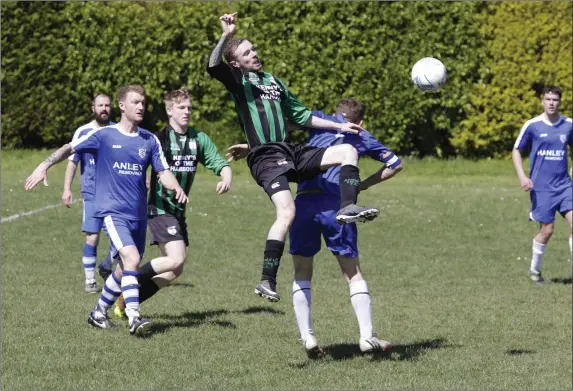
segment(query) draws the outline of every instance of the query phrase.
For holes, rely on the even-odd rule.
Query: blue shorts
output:
[[[358,256],[357,239],[357,229],[356,224],[339,225],[336,221],[336,214],[340,207],[340,197],[321,194],[305,194],[296,196],[295,202],[296,210],[295,218],[290,230],[290,254],[308,257],[312,257],[320,251],[321,245],[321,235],[323,236],[327,247],[334,255],[354,258]]]
[[[82,232],[91,233],[98,233],[101,231],[103,224],[103,219],[95,216],[95,205],[94,201],[90,200],[83,200],[82,230]]]
[[[104,218],[104,229],[110,240],[110,254],[112,258],[116,258],[120,249],[130,245],[135,245],[139,252],[141,258],[143,258],[146,242],[147,220],[130,220],[119,217],[109,215]]]
[[[530,220],[542,223],[550,223],[554,222],[556,211],[563,215],[567,212],[573,210],[573,196],[572,189],[568,187],[560,191],[554,192],[538,192],[533,189],[530,192],[530,197],[532,205],[529,216]]]

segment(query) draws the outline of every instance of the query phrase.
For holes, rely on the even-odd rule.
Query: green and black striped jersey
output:
[[[165,157],[173,174],[188,196],[194,179],[198,163],[213,171],[217,176],[228,163],[217,153],[217,148],[208,135],[189,126],[186,134],[177,133],[172,127],[168,126],[162,131],[157,134]],[[176,217],[185,217],[185,204],[178,203],[175,198],[175,193],[161,185],[155,172],[152,172],[148,205],[148,216],[154,216],[166,214],[170,214]]]
[[[266,72],[245,72],[238,68],[232,67],[222,61],[219,65],[207,68],[208,73],[214,78],[222,82],[230,93],[235,103],[239,119],[247,138],[248,143],[251,149],[257,146],[273,142],[282,142],[287,140],[287,133],[284,118],[297,125],[304,125],[311,116],[311,111],[300,102],[295,95],[290,92],[281,80]]]

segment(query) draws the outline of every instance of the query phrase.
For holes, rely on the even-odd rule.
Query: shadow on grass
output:
[[[264,313],[276,315],[285,315],[285,312],[281,310],[278,310],[269,306],[252,306],[242,310],[238,311],[234,311],[237,313],[248,314],[257,314]]]
[[[379,361],[383,360],[394,361],[414,361],[427,350],[457,347],[460,345],[447,344],[445,338],[440,338],[407,344],[392,345],[387,351],[368,354],[362,353],[357,343],[347,344],[336,344],[324,346],[323,349],[325,354],[324,361],[337,361],[350,360],[359,357],[370,357],[372,361]],[[304,363],[290,364],[291,367],[300,369],[305,368],[308,364],[319,363],[323,360],[307,360]]]
[[[570,277],[568,278],[553,278],[550,280],[552,284],[553,283],[557,283],[566,285],[571,284],[572,284],[572,278]]]
[[[187,283],[178,282],[174,282],[170,284],[169,283],[168,287],[172,287],[187,288],[193,288],[194,286],[193,284]]]
[[[510,349],[512,350],[507,350],[505,353],[509,355],[517,356],[519,355],[532,354],[536,353],[535,351],[527,349]]]
[[[186,312],[180,315],[158,314],[150,314],[149,317],[152,323],[152,333],[164,333],[175,327],[197,327],[203,325],[212,325],[220,327],[235,329],[237,327],[231,322],[227,321],[211,320],[211,318],[226,314],[229,312],[223,308],[219,310],[215,310],[198,312]]]

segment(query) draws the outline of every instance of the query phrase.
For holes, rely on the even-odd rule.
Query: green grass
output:
[[[2,224],[2,389],[514,389],[572,389],[572,295],[566,225],[560,218],[545,258],[544,275],[553,282],[539,288],[527,280],[531,241],[538,227],[526,221],[530,198],[519,189],[510,161],[427,161],[406,160],[404,171],[399,177],[361,194],[361,203],[381,207],[380,219],[359,227],[362,267],[372,295],[375,327],[380,336],[397,345],[389,354],[371,357],[358,355],[358,329],[348,297],[348,291],[333,257],[323,249],[316,257],[313,290],[313,321],[317,338],[328,354],[325,360],[308,363],[299,340],[290,297],[292,266],[288,255],[284,256],[279,276],[279,291],[284,300],[273,305],[252,294],[260,272],[264,240],[275,215],[267,196],[255,184],[242,163],[234,165],[235,176],[231,193],[220,197],[215,194],[216,177],[201,171],[194,185],[188,218],[190,231],[189,261],[180,280],[142,305],[143,313],[155,323],[157,331],[151,339],[141,340],[129,336],[125,325],[117,334],[88,328],[86,319],[97,298],[83,294],[81,203],[69,209],[59,207]],[[50,171],[50,186],[23,192],[23,181],[48,152],[15,151],[2,153],[2,217],[60,202],[64,163]],[[371,163],[362,165],[363,176],[377,168]],[[147,248],[146,260],[158,254],[156,248]],[[105,237],[100,246],[100,258],[109,244]]]

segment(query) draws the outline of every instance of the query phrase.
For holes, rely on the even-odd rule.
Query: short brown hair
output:
[[[546,94],[551,93],[559,96],[560,100],[562,96],[562,91],[560,88],[553,86],[547,86],[543,88],[541,95],[543,98]]]
[[[145,89],[143,86],[139,85],[127,85],[129,86],[125,86],[121,87],[119,91],[117,96],[118,102],[123,102],[129,92],[134,92],[139,94],[145,97]]]
[[[337,108],[337,114],[344,115],[347,121],[354,123],[359,123],[364,117],[366,109],[366,106],[362,103],[354,99],[348,98],[344,98],[339,101]]]
[[[228,63],[231,61],[236,59],[235,52],[240,44],[247,40],[245,39],[247,38],[234,38],[229,41],[224,51],[224,56],[226,60]]]

